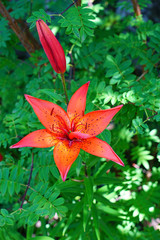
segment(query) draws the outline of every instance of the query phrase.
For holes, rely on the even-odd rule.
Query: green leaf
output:
[[[106,162],[100,166],[98,170],[94,176],[96,178],[101,177],[104,173],[106,176],[106,172],[110,169],[111,169],[111,168],[113,164],[113,162],[111,161],[107,162]]]
[[[49,96],[55,101],[56,99],[56,101],[60,101],[63,102],[64,101],[64,97],[62,95],[58,94],[55,92],[53,91],[55,90],[47,89],[41,89],[36,92],[41,93],[43,93]]]
[[[120,218],[121,217],[118,210],[116,210],[108,206],[98,205],[97,208],[103,212],[104,212],[111,215],[116,216],[118,218]]]
[[[108,199],[104,197],[100,194],[99,193],[95,193],[94,196],[98,203],[99,202],[100,202],[104,204],[105,205],[113,206],[113,202],[112,204]]]
[[[111,134],[109,130],[107,129],[105,129],[102,133],[98,135],[98,137],[109,144],[110,144],[111,140]]]
[[[59,198],[57,199],[52,202],[54,204],[52,205],[58,206],[63,204],[64,203],[64,199],[63,198]]]
[[[92,37],[94,36],[93,31],[93,29],[91,29],[85,26],[84,31],[86,34]],[[83,38],[84,38],[84,37],[83,36]]]
[[[86,194],[84,198],[83,213],[83,229],[85,233],[87,227],[87,223],[88,224],[91,213],[91,210],[88,206],[88,200]]]
[[[76,172],[77,176],[79,176],[82,166],[82,157],[79,155],[76,161],[76,165],[77,163],[76,168]]]
[[[56,211],[53,207],[49,212],[49,219],[51,219],[55,216],[56,212]]]
[[[32,13],[33,15],[34,16],[37,18],[40,18],[41,16],[39,11],[35,11]]]
[[[32,22],[31,26],[30,24],[30,29],[34,28],[36,26],[36,22]]]
[[[80,37],[82,43],[86,38],[86,34],[83,27],[80,29]]]
[[[55,190],[57,191],[53,191],[55,192],[50,196],[49,201],[53,202],[60,194],[60,191],[59,190]]]
[[[80,38],[80,33],[78,28],[74,27],[73,26],[72,30],[74,34],[77,38]]]
[[[86,177],[84,178],[85,190],[85,195],[86,195],[89,206],[91,209],[93,198],[93,181],[91,177]]]
[[[89,10],[83,7],[79,7],[77,8],[71,8],[68,10],[64,19],[60,19],[59,22],[59,24],[60,22],[62,27],[66,27],[66,34],[70,34],[73,32],[76,38],[80,39],[81,42],[84,42],[87,37],[87,35],[92,36],[93,36],[93,29],[89,29],[96,27],[96,25],[92,20],[96,18],[92,15],[92,11],[90,8]],[[73,43],[73,40],[72,41]]]
[[[57,180],[59,177],[59,173],[57,169],[57,167],[52,165],[51,167],[50,165],[50,169],[49,167],[51,174],[52,172],[53,178],[54,176]]]
[[[13,169],[10,174],[10,178],[13,182],[14,181],[16,180],[17,172],[17,167],[13,168]]]
[[[29,17],[26,21],[28,22],[26,23],[32,23],[30,22],[36,21],[36,17],[34,16]]]
[[[97,185],[106,184],[122,184],[123,183],[123,179],[119,178],[112,177],[106,176],[104,177],[99,177],[94,179],[94,183]]]
[[[9,214],[7,210],[5,209],[1,209],[1,214],[5,217],[7,217]]]
[[[109,240],[115,240],[114,233],[111,231],[109,225],[108,227],[106,223],[105,225],[105,222],[101,220],[100,222],[101,230],[102,228],[103,232],[105,232],[105,233],[108,237]]]
[[[102,239],[100,238],[99,223],[98,215],[97,211],[96,206],[94,203],[92,206],[91,213],[93,217],[93,222],[96,234],[98,240]]]
[[[49,214],[49,210],[45,209],[38,209],[35,211],[36,215],[45,216],[47,216]]]
[[[8,189],[10,196],[12,196],[14,192],[14,182],[8,182]]]
[[[7,186],[8,182],[7,180],[2,180],[1,189],[2,196],[4,196],[7,190]]]
[[[0,227],[3,227],[5,224],[5,218],[0,215]]]
[[[55,239],[50,237],[44,236],[37,236],[28,240],[55,240]]]
[[[7,225],[14,225],[14,219],[7,217],[5,220]]]
[[[85,26],[92,28],[95,28],[96,26],[96,24],[92,21],[88,21],[84,20],[83,22]]]
[[[73,210],[72,208],[71,214],[70,214],[66,224],[65,225],[63,232],[63,236],[64,236],[67,230],[70,225],[75,219],[78,213],[80,213],[82,209],[83,205],[83,200],[80,200],[82,201],[75,203],[77,204],[73,205]]]
[[[46,20],[50,23],[51,23],[51,17],[42,9],[39,10],[42,15],[44,15]]]
[[[3,177],[4,179],[8,179],[9,175],[9,169],[7,168],[3,168],[2,172],[3,170]]]
[[[39,217],[38,215],[35,215],[35,213],[31,213],[33,214],[30,214],[27,222],[29,226],[32,226],[38,221]]]
[[[8,24],[6,19],[2,18],[0,21],[1,30],[0,31],[1,31],[0,38],[0,47],[6,47],[7,41],[10,40],[10,31],[8,30],[8,26],[7,26]]]

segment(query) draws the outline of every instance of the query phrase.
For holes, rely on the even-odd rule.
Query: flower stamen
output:
[[[74,131],[75,125],[74,120],[79,117],[81,116],[78,115],[76,116],[72,119],[71,126],[72,131]]]

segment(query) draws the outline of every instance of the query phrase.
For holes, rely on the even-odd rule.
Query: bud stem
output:
[[[67,93],[65,80],[64,73],[62,73],[61,76],[62,83],[64,91],[65,96],[66,98],[66,100],[67,106],[69,102]]]

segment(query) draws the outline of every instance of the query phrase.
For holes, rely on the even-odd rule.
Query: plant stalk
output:
[[[62,83],[64,91],[65,96],[66,98],[66,100],[67,106],[69,102],[67,92],[65,80],[64,73],[62,73],[61,76]]]
[[[21,209],[22,209],[26,195],[28,190],[30,186],[31,176],[32,178],[33,166],[33,152],[32,154],[32,160],[31,167],[30,174],[28,182],[27,187],[23,196],[22,201],[20,208]]]
[[[132,0],[132,2],[134,10],[136,17],[139,17],[141,14],[141,10],[137,0]]]

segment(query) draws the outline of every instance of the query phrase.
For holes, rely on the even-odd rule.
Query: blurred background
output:
[[[85,0],[80,1],[32,0],[5,0],[0,2],[0,208],[0,239],[9,240],[27,239],[44,240],[63,239],[67,240],[76,239],[81,240],[91,239],[128,240],[137,239],[144,240],[160,239],[160,213],[159,209],[160,189],[159,185],[160,173],[160,124],[160,56],[159,52],[160,40],[160,1],[142,0],[117,0],[103,1]],[[34,149],[30,148],[10,149],[8,148],[29,133],[43,127],[23,96],[27,94],[56,103],[66,110],[67,108],[59,75],[53,70],[40,44],[35,24],[37,19],[44,19],[61,44],[65,52],[67,64],[67,70],[65,75],[69,99],[84,82],[91,81],[87,97],[86,112],[110,108],[122,104],[124,105],[120,112],[116,115],[105,131],[97,137],[108,142],[124,163],[126,167],[122,167],[110,161],[90,155],[82,150],[70,170],[66,182],[62,181],[53,159],[53,149]],[[33,159],[33,171],[31,174],[31,163]],[[28,185],[30,175],[31,179]]]

